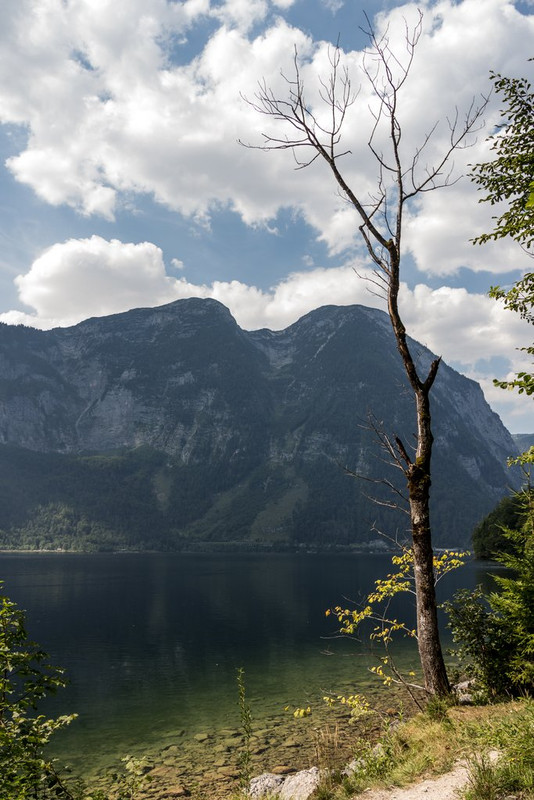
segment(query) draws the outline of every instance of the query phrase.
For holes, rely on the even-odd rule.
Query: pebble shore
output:
[[[341,706],[331,709],[324,704],[314,708],[309,716],[295,718],[290,712],[280,713],[253,723],[249,747],[250,758],[249,771],[250,778],[266,772],[283,776],[316,766],[330,768],[343,767],[354,755],[355,744],[361,735],[371,739],[378,734],[383,721],[377,714],[353,725],[345,707]],[[188,797],[198,800],[226,800],[238,792],[243,776],[240,761],[246,748],[242,730],[229,727],[202,731],[191,734],[182,729],[169,732],[156,750],[144,754],[148,761],[146,772],[149,780],[140,795],[147,800],[166,800]],[[390,708],[385,712],[394,717],[396,709]]]

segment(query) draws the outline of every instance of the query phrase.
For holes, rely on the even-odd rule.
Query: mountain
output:
[[[534,434],[514,434],[512,438],[520,452],[524,452],[534,446]]]
[[[375,433],[369,428],[368,415],[410,445],[415,427],[413,403],[386,314],[361,306],[318,308],[283,331],[242,331],[226,308],[216,301],[195,298],[86,321],[71,328],[42,331],[0,324],[0,545],[5,547],[126,548],[179,549],[209,543],[247,543],[252,546],[323,546],[377,541],[372,524],[392,535],[406,530],[407,517],[370,501],[367,494],[392,499],[375,480],[384,477],[402,486],[402,474],[384,462]],[[488,407],[479,386],[442,363],[432,394],[435,438],[432,515],[436,545],[465,545],[475,524],[498,502],[512,480],[505,459],[518,450],[497,415]],[[424,346],[411,342],[423,369],[433,357]],[[361,481],[347,475],[344,465],[370,480]]]

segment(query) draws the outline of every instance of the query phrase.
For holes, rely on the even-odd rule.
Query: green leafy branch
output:
[[[369,637],[370,641],[380,643],[384,649],[384,654],[379,659],[379,663],[369,669],[387,686],[395,683],[401,684],[407,688],[416,704],[420,704],[411,690],[423,688],[412,681],[416,674],[410,671],[406,676],[397,668],[389,646],[397,633],[417,640],[417,631],[404,622],[389,615],[390,603],[396,595],[407,592],[415,596],[415,581],[413,573],[414,558],[412,548],[402,547],[400,555],[392,555],[392,565],[398,569],[375,581],[373,589],[358,609],[339,606],[326,610],[326,616],[335,616],[340,626],[339,631],[341,635],[354,636],[364,622],[374,623]],[[446,550],[433,555],[434,584],[436,584],[449,572],[462,566],[467,553],[454,550]],[[351,716],[358,717],[369,712],[369,706],[361,703],[361,695],[352,695],[348,698],[342,695],[323,699],[330,705],[339,702],[351,708]]]

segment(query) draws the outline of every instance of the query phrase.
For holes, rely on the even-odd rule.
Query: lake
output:
[[[50,702],[51,713],[79,713],[79,718],[61,736],[56,749],[76,764],[82,752],[84,768],[110,762],[129,752],[159,752],[179,737],[192,743],[196,734],[240,727],[236,680],[236,668],[244,667],[248,700],[255,718],[274,728],[293,716],[285,709],[317,703],[326,691],[343,692],[369,686],[368,666],[376,661],[361,643],[335,637],[336,622],[324,616],[326,608],[362,598],[372,587],[374,579],[392,570],[388,555],[310,554],[110,554],[0,553],[0,579],[4,581],[4,592],[27,611],[27,631],[51,656],[53,662],[66,668],[71,684]],[[441,600],[463,586],[470,588],[487,579],[487,564],[473,562],[445,577],[440,587]],[[408,664],[416,658],[413,642],[405,640],[398,649],[398,658]],[[408,596],[399,607],[399,617],[408,618],[412,613]]]

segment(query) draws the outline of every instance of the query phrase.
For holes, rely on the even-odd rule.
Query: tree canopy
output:
[[[489,139],[496,158],[488,162],[477,164],[472,167],[471,179],[488,194],[480,200],[494,205],[506,203],[505,211],[494,217],[495,223],[493,230],[480,235],[472,240],[476,244],[509,237],[520,244],[524,251],[533,257],[532,247],[534,240],[534,94],[530,82],[525,78],[511,78],[495,73],[490,73],[496,93],[502,96],[505,105],[501,111],[502,123]],[[530,323],[534,325],[534,273],[528,272],[508,289],[492,285],[489,296],[504,302],[505,307],[517,313]],[[522,370],[511,380],[494,380],[495,385],[505,389],[517,389],[519,393],[534,394],[534,374]],[[534,355],[534,346],[520,348],[530,355]]]
[[[505,202],[507,207],[496,217],[493,230],[480,235],[472,241],[479,244],[509,236],[520,244],[528,251],[534,242],[534,94],[530,82],[525,78],[511,78],[492,72],[491,76],[495,91],[504,99],[504,106],[501,110],[501,123],[494,134],[488,137],[496,157],[490,161],[472,166],[471,178],[478,187],[487,193],[479,202],[489,202],[492,206]]]

